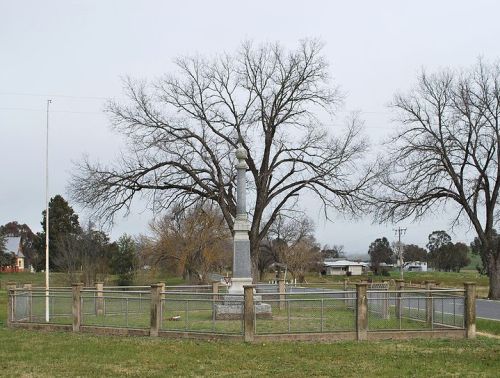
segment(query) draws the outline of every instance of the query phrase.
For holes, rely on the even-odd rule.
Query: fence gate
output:
[[[389,298],[388,293],[383,291],[388,291],[389,287],[389,283],[383,282],[378,282],[376,283],[370,283],[368,291],[368,309],[371,313],[379,316],[383,319],[389,319]]]

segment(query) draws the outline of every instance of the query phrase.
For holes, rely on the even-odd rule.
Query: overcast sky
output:
[[[480,56],[489,62],[500,58],[499,1],[256,1],[243,2],[231,1],[68,1],[14,1],[0,0],[0,160],[2,165],[0,187],[0,225],[12,220],[27,224],[38,232],[45,199],[45,111],[47,98],[53,99],[50,109],[50,195],[61,194],[66,197],[66,189],[73,161],[79,161],[84,154],[108,163],[120,152],[121,138],[109,131],[109,123],[102,109],[107,98],[121,98],[122,92],[121,77],[128,75],[138,78],[152,79],[172,70],[172,59],[180,55],[197,54],[207,55],[236,50],[242,41],[249,39],[259,42],[280,42],[287,47],[295,48],[299,40],[308,37],[321,39],[325,44],[324,53],[330,63],[333,83],[340,86],[347,97],[338,119],[353,110],[359,110],[366,123],[366,131],[375,147],[396,127],[387,106],[395,92],[409,90],[422,67],[431,72],[446,67],[466,68],[474,64]],[[433,216],[418,224],[409,221],[396,225],[373,225],[369,217],[357,222],[336,219],[332,222],[323,221],[321,213],[308,198],[302,198],[317,226],[317,236],[321,243],[343,244],[348,253],[365,254],[370,242],[382,235],[394,240],[393,228],[399,226],[409,228],[402,241],[425,245],[428,233],[437,229],[450,229],[449,215]],[[118,217],[112,235],[145,233],[152,213],[137,205],[127,219]],[[469,241],[475,236],[465,227],[454,229],[454,240]]]

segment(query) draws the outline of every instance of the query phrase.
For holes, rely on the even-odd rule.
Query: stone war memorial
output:
[[[228,295],[224,296],[224,303],[214,305],[215,319],[240,319],[243,317],[244,305],[244,287],[252,285],[251,261],[250,256],[250,243],[248,234],[250,227],[246,207],[246,171],[248,167],[246,163],[247,153],[245,149],[240,145],[235,154],[237,161],[236,167],[237,173],[237,195],[236,218],[234,223],[233,248],[233,274],[229,288]],[[255,314],[258,318],[271,318],[273,313],[269,304],[261,303],[261,296],[254,296]]]

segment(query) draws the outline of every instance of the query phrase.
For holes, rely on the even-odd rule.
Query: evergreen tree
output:
[[[384,238],[379,238],[370,244],[368,252],[370,256],[372,269],[374,270],[375,274],[379,274],[380,270],[380,264],[385,263],[390,264],[393,260],[393,251],[390,246],[390,244],[387,238],[383,237]]]
[[[73,209],[62,196],[57,195],[49,200],[49,266],[51,270],[57,267],[55,263],[60,254],[59,247],[62,239],[71,235],[78,235],[81,231],[79,223],[78,216]],[[37,234],[39,238],[38,250],[40,258],[35,267],[38,271],[45,269],[45,257],[46,223],[46,212],[45,209],[42,213],[43,218],[41,223],[43,231]]]
[[[137,263],[136,244],[132,237],[126,234],[123,234],[116,243],[118,247],[114,254],[111,257],[111,268],[114,274],[118,274],[118,285],[129,285],[133,283],[134,276]]]

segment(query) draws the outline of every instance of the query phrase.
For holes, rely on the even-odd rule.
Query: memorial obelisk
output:
[[[237,192],[236,215],[233,228],[234,233],[233,238],[233,271],[231,285],[229,289],[229,294],[243,294],[243,285],[252,285],[249,232],[250,228],[246,207],[246,171],[248,167],[246,163],[247,153],[245,149],[240,145],[235,153],[237,160],[236,168],[237,172]]]
[[[215,302],[213,308],[215,320],[233,320],[242,319],[244,310],[244,292],[243,287],[252,284],[250,249],[249,233],[250,225],[246,209],[246,171],[248,168],[246,161],[248,155],[245,149],[240,145],[235,153],[237,160],[236,168],[237,172],[236,203],[236,215],[233,228],[234,233],[233,238],[233,264],[231,284],[228,289],[228,295],[225,295],[223,301]],[[254,294],[254,309],[256,318],[264,318],[268,319],[272,318],[272,310],[271,305],[261,302],[262,297]]]

